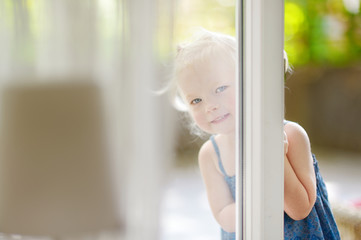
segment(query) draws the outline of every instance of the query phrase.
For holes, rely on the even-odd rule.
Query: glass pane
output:
[[[5,1],[0,1],[0,53],[1,69],[0,73],[1,107],[1,170],[0,231],[4,239],[38,238],[43,239],[47,236],[81,234],[87,231],[92,232],[89,237],[94,237],[100,229],[120,228],[121,218],[116,210],[119,206],[112,187],[111,166],[116,157],[114,147],[106,142],[114,136],[113,127],[105,116],[105,112],[110,112],[104,93],[108,96],[112,94],[104,85],[109,84],[116,88],[120,73],[119,68],[110,67],[121,63],[122,30],[120,22],[122,11],[121,1],[59,1],[55,0],[43,1]]]
[[[199,128],[195,128],[194,121],[186,112],[178,111],[176,120],[175,159],[166,188],[163,202],[162,231],[162,239],[212,239],[216,240],[221,238],[221,227],[212,214],[212,210],[209,202],[212,198],[207,198],[207,192],[205,183],[199,168],[198,155],[200,149],[203,144],[208,141],[211,134],[218,133],[211,131],[199,131]],[[211,35],[216,32],[231,36],[233,48],[232,52],[234,59],[231,60],[222,53],[224,61],[220,65],[226,63],[232,65],[232,70],[227,69],[228,74],[227,78],[234,86],[235,80],[236,43],[235,38],[235,1],[225,1],[187,0],[173,2],[173,27],[171,53],[171,62],[182,44],[194,40],[195,34],[202,32],[201,28],[211,31]],[[227,157],[232,166],[227,163],[226,170],[231,175],[235,175],[234,146]],[[233,86],[227,90],[234,95],[236,90]],[[205,65],[202,74],[210,70],[209,65]],[[218,121],[221,122],[221,114],[213,118],[219,117]],[[222,91],[226,88],[220,88],[216,91]],[[189,104],[183,100],[183,106]],[[212,58],[205,57],[205,62]],[[178,64],[182,64],[179,61],[171,64]],[[215,73],[220,66],[214,68]],[[216,154],[212,146],[212,153]],[[236,125],[233,121],[232,128]],[[224,149],[222,145],[221,149],[222,153]],[[183,51],[188,51],[188,47]],[[217,80],[222,80],[219,76]],[[235,138],[233,132],[232,139]],[[179,103],[177,108],[180,110]],[[217,141],[221,141],[216,137]]]
[[[51,238],[70,239],[159,239],[159,208],[161,184],[168,165],[173,124],[168,120],[171,115],[167,110],[166,101],[152,93],[157,86],[162,62],[170,45],[171,29],[159,30],[155,13],[163,6],[154,1],[130,0],[54,0],[22,1],[0,0],[0,95],[1,115],[0,122],[1,153],[0,162],[0,239],[47,239]],[[162,39],[162,45],[155,44],[157,38]]]

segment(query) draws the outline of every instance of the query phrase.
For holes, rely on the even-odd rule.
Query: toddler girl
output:
[[[221,226],[222,240],[230,240],[235,239],[235,130],[236,123],[235,106],[235,83],[237,56],[237,44],[235,38],[222,34],[201,30],[192,41],[179,46],[174,65],[174,75],[169,87],[178,106],[189,113],[197,128],[211,135],[210,139],[204,143],[199,152],[199,167],[204,181],[211,210],[216,220]],[[296,123],[285,121],[284,134],[285,138],[284,149],[285,154],[284,185],[284,224],[285,239],[340,239],[328,202],[326,189],[318,170],[317,161],[311,153],[309,139],[303,128]]]

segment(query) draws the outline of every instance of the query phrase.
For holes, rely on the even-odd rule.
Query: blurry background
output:
[[[171,159],[170,155],[174,129],[167,100],[153,93],[159,87],[162,57],[171,50],[170,3],[166,1],[129,0],[0,0],[0,160],[0,239],[37,239],[44,236],[60,239],[159,239],[159,213],[164,181]]]
[[[10,83],[23,82],[79,81],[79,79],[95,83],[103,90],[109,88],[115,91],[114,108],[120,110],[119,133],[132,135],[134,139],[143,139],[139,146],[145,146],[148,142],[154,150],[140,151],[133,159],[131,154],[125,156],[130,167],[128,180],[136,190],[129,189],[127,202],[133,204],[126,214],[127,220],[133,223],[130,228],[137,232],[143,227],[143,233],[151,233],[147,238],[170,240],[219,239],[219,227],[211,215],[197,163],[198,150],[204,140],[189,134],[183,115],[172,109],[166,96],[153,98],[145,113],[134,112],[134,107],[144,104],[150,89],[158,89],[169,79],[169,67],[178,42],[187,40],[198,26],[235,36],[235,0],[158,0],[152,1],[126,0],[0,0],[0,83],[2,88]],[[309,134],[313,150],[320,162],[321,171],[328,186],[339,224],[343,229],[343,239],[361,239],[361,219],[356,210],[361,204],[361,128],[359,123],[361,118],[361,27],[360,0],[285,0],[285,48],[294,72],[287,76],[285,83],[286,118],[301,124]],[[137,91],[143,82],[135,79],[141,79],[152,82],[147,90]],[[19,239],[19,235],[0,234],[0,238]],[[153,139],[152,134],[175,137]],[[124,138],[121,142],[126,149],[131,145]],[[137,126],[136,134],[131,133],[129,126]],[[132,113],[139,118],[126,118]],[[151,121],[140,121],[150,117]],[[137,226],[142,218],[142,226]],[[132,212],[138,206],[138,211]]]
[[[290,119],[300,122],[309,132],[313,144],[330,148],[357,152],[361,152],[361,129],[358,125],[361,114],[359,107],[361,103],[361,25],[360,0],[333,1],[329,0],[315,3],[307,1],[285,1],[285,48],[296,73],[285,82],[289,88],[286,92],[286,116]]]

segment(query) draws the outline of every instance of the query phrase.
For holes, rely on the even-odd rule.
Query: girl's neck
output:
[[[217,137],[217,143],[219,148],[223,166],[228,176],[234,176],[235,174],[235,153],[236,145],[235,147],[236,138],[235,140],[236,135],[234,134],[219,134]]]
[[[235,136],[236,138],[235,134],[219,134],[219,138],[222,139],[222,143],[223,142],[229,146],[234,146],[235,144]]]

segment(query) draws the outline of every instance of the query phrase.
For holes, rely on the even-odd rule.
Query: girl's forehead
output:
[[[224,52],[218,51],[203,54],[199,53],[198,56],[185,63],[178,69],[178,73],[176,74],[178,87],[182,88],[195,86],[201,84],[206,85],[214,83],[218,81],[225,80],[229,80],[235,73],[235,60],[228,54]]]
[[[195,64],[189,66],[179,73],[177,79],[177,84],[179,88],[183,91],[192,91],[200,87],[200,88],[217,84],[227,81],[233,81],[235,78],[235,70],[234,65],[224,61],[220,61],[219,59],[215,59],[211,61],[205,61]]]
[[[193,62],[193,65],[197,67],[205,67],[215,65],[229,65],[235,61],[227,54],[225,53],[213,52],[215,53],[209,53],[208,55],[201,57]]]
[[[181,71],[180,75],[186,76],[193,75],[201,76],[218,74],[218,73],[222,74],[229,71],[234,71],[234,67],[235,65],[231,61],[227,61],[223,58],[206,58],[208,59],[204,59],[197,61],[195,61],[187,66]]]

